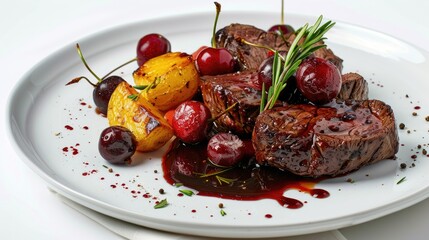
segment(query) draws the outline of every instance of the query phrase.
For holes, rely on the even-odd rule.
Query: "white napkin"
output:
[[[152,239],[163,240],[185,240],[183,239],[192,240],[203,240],[203,239],[220,240],[221,239],[184,235],[182,235],[155,230],[119,220],[94,211],[75,202],[59,194],[56,194],[64,203],[74,209],[98,223],[114,233],[127,239],[134,240],[148,240]],[[277,238],[273,238],[270,240],[347,240],[338,230],[331,231],[313,234],[290,237]]]

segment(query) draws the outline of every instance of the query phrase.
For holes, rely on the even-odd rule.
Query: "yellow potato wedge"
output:
[[[160,148],[168,142],[173,135],[173,130],[164,118],[162,114],[150,103],[145,99],[139,96],[137,91],[132,86],[125,82],[118,85],[112,94],[108,106],[107,117],[110,126],[117,125],[125,127],[131,131],[135,136],[138,143],[137,146],[137,151],[146,152],[154,151]]]
[[[141,86],[148,85],[148,87],[141,92],[141,96],[146,99],[157,108],[162,111],[166,111],[175,108],[181,103],[192,98],[198,90],[199,80],[199,75],[195,67],[192,57],[185,53],[175,52],[173,53],[169,53],[150,59],[136,70],[133,74],[134,80],[136,85]]]

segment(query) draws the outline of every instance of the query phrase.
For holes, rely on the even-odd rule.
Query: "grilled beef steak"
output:
[[[201,76],[200,88],[205,105],[210,109],[212,116],[217,116],[237,102],[236,110],[228,112],[216,120],[216,126],[218,131],[231,131],[240,135],[248,135],[252,133],[255,121],[259,111],[261,96],[260,89],[257,88],[258,74],[255,69],[231,74],[212,76]],[[342,87],[338,98],[344,100],[352,99],[363,100],[368,99],[368,90],[366,81],[360,75],[353,73],[349,73],[342,76],[343,80]],[[300,104],[309,102],[296,87],[296,82],[295,78],[289,79],[286,87],[281,95],[279,100],[289,104]]]
[[[319,107],[307,104],[291,105],[275,108],[265,111],[258,116],[256,121],[252,139],[256,154],[256,160],[262,164],[266,164],[303,176],[315,177],[324,176],[333,176],[350,172],[368,164],[385,159],[393,158],[398,150],[398,137],[392,108],[379,100],[365,100],[363,101],[348,101],[340,103],[335,103],[330,106]]]
[[[272,48],[279,51],[287,51],[295,38],[295,34],[290,34],[283,37],[277,34],[278,33],[267,32],[251,25],[239,24],[232,24],[217,31],[216,35],[217,47],[223,47],[230,51],[237,59],[240,69],[240,70],[253,69],[258,69],[263,60],[267,58],[268,51],[265,48],[255,47],[241,42],[242,39],[255,44]],[[342,59],[338,57],[328,48],[323,48],[314,52],[314,56],[317,57],[323,58],[330,61],[336,65],[341,73],[342,67]]]
[[[364,100],[368,99],[368,85],[366,80],[360,75],[356,73],[348,73],[343,75],[342,76],[342,82],[341,89],[337,97],[339,99],[345,100],[350,99],[360,100]]]
[[[259,109],[261,98],[261,92],[255,89],[255,82],[257,81],[258,75],[256,71],[246,71],[244,72],[214,76],[202,76],[200,85],[203,98],[205,105],[210,109],[212,116],[217,116],[234,104],[237,103],[236,107],[230,111],[224,114],[215,121],[215,125],[219,131],[231,131],[237,134],[242,135],[246,134],[249,135],[252,133],[255,120],[259,113]]]

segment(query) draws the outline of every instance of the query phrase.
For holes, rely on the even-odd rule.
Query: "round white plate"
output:
[[[429,68],[428,54],[423,51],[391,37],[352,25],[338,23],[327,35],[327,45],[344,59],[344,72],[358,72],[369,81],[370,97],[380,99],[392,106],[396,115],[397,123],[405,123],[405,129],[399,131],[401,145],[396,160],[385,160],[348,175],[322,181],[316,187],[329,191],[331,195],[325,199],[317,199],[296,191],[287,191],[285,196],[299,199],[306,203],[301,209],[293,210],[282,207],[275,200],[238,201],[198,196],[178,196],[178,189],[164,182],[160,159],[167,148],[151,154],[138,154],[133,166],[113,166],[104,161],[98,153],[97,144],[100,131],[108,126],[106,119],[95,113],[92,100],[92,87],[84,81],[70,86],[64,85],[73,78],[82,75],[91,77],[76,54],[75,43],[69,44],[34,67],[19,81],[9,101],[8,112],[9,133],[19,154],[26,163],[45,180],[51,188],[70,199],[101,213],[133,223],[153,228],[181,233],[207,236],[260,238],[264,237],[287,236],[323,231],[358,224],[397,211],[427,198],[429,191],[429,158],[422,154],[424,148],[429,149],[427,135],[429,124],[425,119],[429,112],[425,105],[428,101],[426,75]],[[171,41],[173,50],[191,53],[202,45],[209,45],[214,15],[210,13],[187,15],[130,24],[112,29],[81,39],[79,43],[91,67],[101,76],[120,64],[134,57],[136,42],[143,35],[153,32],[161,33]],[[219,27],[235,22],[251,24],[266,29],[276,21],[277,13],[239,12],[223,12],[220,18]],[[292,15],[287,19],[297,28],[308,22],[313,24],[316,18]],[[132,64],[116,72],[131,83],[136,64]],[[154,209],[155,202],[165,198],[170,204],[163,209]],[[221,217],[218,203],[224,203],[226,215]],[[406,170],[399,167],[401,163],[407,164]],[[159,194],[159,188],[166,190],[164,195]],[[273,218],[265,218],[266,214],[271,214]],[[74,130],[67,130],[68,125]]]

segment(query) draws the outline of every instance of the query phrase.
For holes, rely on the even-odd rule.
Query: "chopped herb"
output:
[[[175,183],[174,186],[176,187],[180,187],[184,185],[181,183]]]
[[[226,214],[226,213],[222,208],[220,211],[221,216],[225,216]]]
[[[151,89],[157,88],[156,87],[161,81],[161,77],[159,76],[160,77],[155,77],[153,82],[150,84],[146,86],[144,90],[148,92]]]
[[[138,90],[143,90],[147,88],[149,86],[147,85],[136,85],[132,87]]]
[[[404,177],[400,179],[396,184],[399,184],[405,181],[406,179],[406,177]]]
[[[156,209],[163,208],[167,206],[168,204],[167,199],[164,199],[162,200],[153,207]]]
[[[132,95],[128,95],[127,97],[132,100],[135,101],[138,99],[138,94],[130,94]]]
[[[188,196],[191,196],[195,193],[191,190],[188,190],[183,189],[179,190],[180,192]]]
[[[199,175],[200,175],[201,178],[203,178],[217,175],[223,173],[232,169],[234,168],[232,166],[231,168],[227,168],[223,170],[211,173],[205,174],[195,173]]]
[[[230,184],[238,179],[231,179],[223,177],[216,175],[216,178],[221,185],[222,185],[222,183]]]

